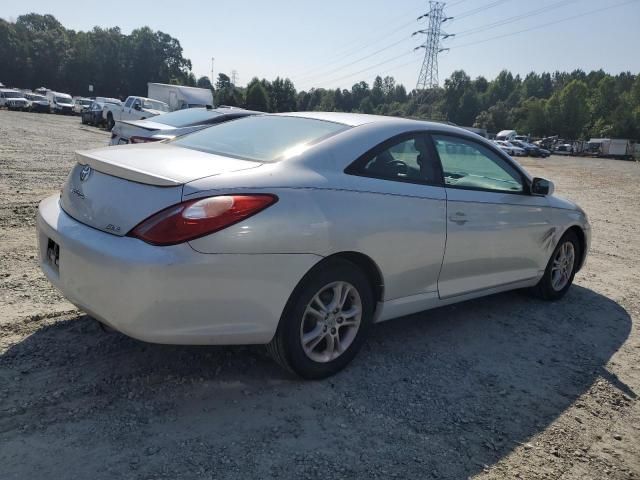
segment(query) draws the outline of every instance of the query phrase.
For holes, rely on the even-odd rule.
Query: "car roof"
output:
[[[436,130],[457,131],[463,130],[459,127],[451,126],[445,123],[411,119],[399,117],[367,114],[356,113],[334,112],[306,111],[308,112],[292,112],[272,114],[272,115],[296,117],[322,120],[342,124],[353,127],[362,125],[375,123],[398,124],[414,124],[423,128],[426,127]]]

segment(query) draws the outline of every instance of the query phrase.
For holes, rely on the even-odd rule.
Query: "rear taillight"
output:
[[[144,143],[153,142],[158,141],[163,139],[160,138],[143,137],[137,136],[131,136],[129,140],[131,144]]]
[[[250,194],[246,195],[225,195],[187,201],[167,208],[151,216],[132,229],[127,235],[140,239],[150,244],[163,246],[177,244],[210,234],[228,227],[245,219],[263,210],[277,201],[277,197],[269,194]]]

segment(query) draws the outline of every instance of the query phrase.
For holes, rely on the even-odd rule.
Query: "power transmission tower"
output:
[[[440,39],[452,36],[441,31],[442,24],[454,17],[445,17],[444,10],[445,3],[438,1],[429,1],[430,11],[417,18],[418,22],[424,18],[428,18],[428,28],[414,32],[414,36],[420,34],[425,35],[425,40],[423,44],[415,48],[414,50],[425,48],[425,54],[420,73],[418,79],[416,89],[421,90],[431,89],[438,86],[438,54],[448,49],[443,47]]]
[[[236,70],[232,70],[231,75],[231,84],[235,86],[238,79],[238,73]]]

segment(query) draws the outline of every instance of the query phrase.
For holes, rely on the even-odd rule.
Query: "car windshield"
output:
[[[169,111],[168,107],[165,103],[148,99],[143,100],[143,108],[157,110],[167,112]]]
[[[313,144],[347,129],[346,125],[327,121],[298,117],[276,116],[254,116],[216,125],[183,137],[173,142],[177,145],[210,153],[262,162],[274,162],[285,159],[300,153]]]
[[[92,100],[80,100],[79,103],[84,106],[90,106],[92,104]]]
[[[55,99],[56,103],[71,103],[71,101],[69,98],[58,96],[56,96]]]
[[[5,99],[6,98],[21,98],[24,96],[18,92],[4,92]]]
[[[47,101],[47,100],[44,96],[38,95],[32,95],[32,100],[37,101]]]
[[[221,115],[221,113],[212,110],[200,109],[185,109],[161,115],[153,118],[154,122],[160,123],[174,127],[182,127],[204,123],[213,118]]]

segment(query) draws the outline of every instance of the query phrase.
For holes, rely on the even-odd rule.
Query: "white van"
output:
[[[71,96],[67,94],[53,91],[48,91],[46,95],[48,100],[49,100],[50,110],[52,113],[73,114],[73,100]]]

